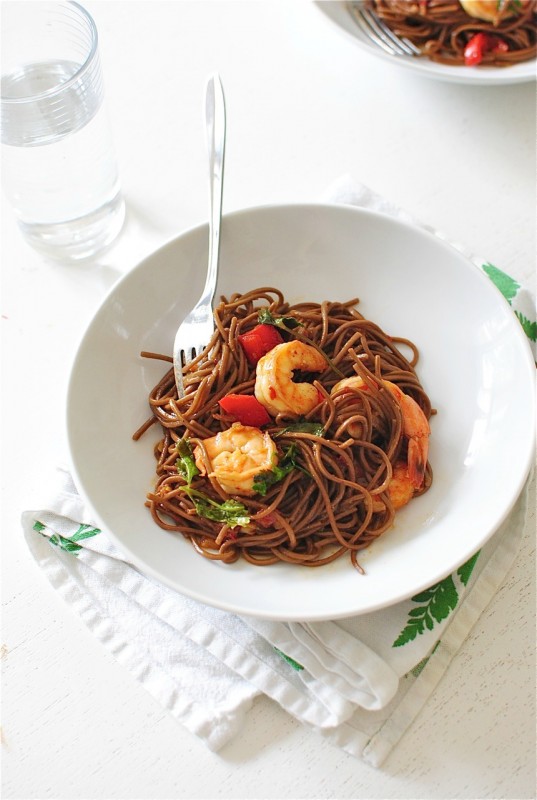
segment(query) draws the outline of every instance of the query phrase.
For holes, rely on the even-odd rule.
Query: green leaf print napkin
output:
[[[535,347],[537,340],[537,322],[529,293],[520,286],[520,284],[504,272],[487,261],[483,262],[479,264],[513,308],[514,314],[518,318],[524,332],[533,346],[534,357],[536,352]]]
[[[375,766],[380,766],[423,708],[460,647],[501,584],[515,559],[523,534],[531,528],[526,488],[506,521],[482,550],[452,575],[406,601],[377,612],[343,620],[309,623],[277,622],[241,617],[206,606],[173,591],[137,571],[94,522],[67,469],[56,469],[47,496],[36,510],[24,512],[21,522],[30,552],[55,589],[98,639],[176,720],[216,751],[239,734],[256,695],[265,694],[296,719],[330,740],[333,744]]]
[[[56,469],[48,487],[43,479],[42,496],[21,518],[29,550],[49,581],[95,636],[153,696],[158,703],[215,751],[239,734],[255,697],[264,693],[296,719],[329,739],[333,744],[377,767],[381,765],[423,708],[460,647],[505,578],[514,561],[523,536],[535,528],[535,510],[527,501],[529,491],[535,493],[535,484],[527,485],[503,524],[483,548],[452,574],[403,602],[377,612],[343,620],[308,623],[261,620],[227,613],[186,598],[137,571],[97,525],[66,469]],[[528,338],[535,340],[535,317],[520,286],[495,266],[483,261],[479,264],[512,305]],[[408,216],[363,186],[345,178],[332,189],[329,200],[352,203],[404,217]]]

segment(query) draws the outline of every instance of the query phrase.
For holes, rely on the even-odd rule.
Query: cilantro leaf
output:
[[[296,457],[298,449],[295,444],[291,444],[285,451],[282,457],[276,465],[270,470],[259,473],[256,477],[252,489],[265,497],[269,487],[285,478],[292,470],[296,468],[304,471],[296,461]]]
[[[221,503],[213,500],[206,494],[191,487],[192,479],[201,473],[196,465],[189,439],[182,439],[177,442],[176,447],[179,457],[176,462],[176,467],[179,474],[185,479],[187,486],[181,488],[193,501],[196,511],[199,516],[234,527],[238,526],[245,527],[250,521],[248,510],[242,503],[231,498]]]
[[[496,9],[501,12],[506,8],[510,11],[514,13],[521,13],[522,9],[522,5],[521,0],[497,0],[496,5]]]
[[[179,457],[176,462],[176,467],[178,472],[185,480],[188,485],[190,485],[194,477],[199,474],[199,470],[196,465],[191,445],[189,439],[181,439],[176,443],[176,447]]]
[[[250,521],[248,509],[240,502],[232,498],[220,503],[214,500],[204,493],[188,486],[181,488],[192,500],[199,516],[218,522],[224,523],[232,527],[244,527],[248,525]]]
[[[259,310],[258,317],[258,322],[261,324],[267,324],[287,330],[292,330],[298,327],[303,327],[303,323],[291,316],[285,316],[275,317],[268,308],[263,308]]]
[[[287,426],[273,435],[275,438],[284,434],[296,432],[309,433],[319,437],[323,437],[325,432],[322,424],[317,422],[301,421],[302,422],[293,423]]]

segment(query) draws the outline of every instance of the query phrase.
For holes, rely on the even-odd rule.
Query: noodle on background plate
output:
[[[322,566],[346,554],[360,572],[356,554],[393,526],[396,511],[389,490],[395,468],[409,457],[400,404],[382,381],[393,383],[418,404],[427,420],[433,412],[430,401],[417,376],[418,349],[408,339],[391,337],[358,312],[356,298],[345,302],[307,302],[290,305],[278,289],[265,287],[222,299],[214,313],[216,329],[204,352],[184,369],[185,397],[178,399],[172,366],[149,394],[152,416],[133,434],[136,441],[156,422],[163,434],[155,450],[157,482],[145,501],[156,523],[165,530],[181,533],[205,557],[231,563],[241,557],[252,564],[265,565],[282,561],[309,566]],[[203,450],[203,441],[231,427],[237,418],[224,411],[218,402],[231,393],[254,396],[257,368],[250,363],[238,336],[254,329],[261,313],[273,320],[283,340],[308,342],[325,355],[325,370],[319,374],[294,374],[295,379],[313,384],[319,393],[315,407],[307,414],[274,413],[263,429],[276,445],[280,467],[288,465],[263,485],[263,491],[243,495],[226,493],[213,475],[199,474],[191,454],[196,446]],[[359,375],[363,382],[363,390],[330,392],[341,378]],[[432,481],[432,470],[427,461],[421,486],[412,491],[415,496],[427,491]],[[141,355],[171,362],[171,357],[147,352]]]
[[[366,5],[388,24],[398,36],[407,38],[415,44],[424,56],[435,62],[451,66],[478,65],[505,67],[532,59],[537,55],[537,0],[484,0],[496,9],[503,10],[501,17],[494,22],[470,16],[458,0],[366,0]],[[478,45],[477,49],[471,46],[472,41]]]

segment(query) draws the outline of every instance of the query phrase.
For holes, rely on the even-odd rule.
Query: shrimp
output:
[[[529,0],[520,0],[518,4],[513,3],[508,0],[459,0],[460,4],[468,15],[475,18],[496,24],[503,19],[510,17],[517,13],[517,5],[527,5]]]
[[[414,494],[414,487],[411,482],[408,475],[407,465],[404,462],[400,461],[393,466],[392,478],[388,487],[388,494],[394,509],[399,509],[408,503],[412,498]]]
[[[423,483],[427,463],[430,428],[427,418],[417,402],[410,396],[406,394],[395,384],[386,380],[381,380],[382,385],[390,391],[399,405],[401,410],[403,426],[403,435],[408,439],[407,472],[410,483],[414,488],[419,489]],[[332,394],[342,389],[368,389],[367,385],[361,377],[354,376],[337,382],[332,390]]]
[[[254,495],[253,486],[256,476],[261,472],[273,469],[277,456],[276,446],[269,434],[251,426],[245,426],[237,422],[226,430],[220,432],[214,436],[203,440],[194,449],[195,462],[202,475],[206,475],[216,480],[225,493],[231,494]]]
[[[320,392],[310,383],[293,382],[292,378],[294,370],[301,370],[305,372],[323,372],[327,366],[327,360],[315,348],[296,340],[277,345],[258,361],[256,369],[255,395],[259,402],[274,416],[280,413],[296,416],[306,415],[321,401]]]

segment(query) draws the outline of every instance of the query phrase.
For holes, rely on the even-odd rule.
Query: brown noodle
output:
[[[389,379],[417,401],[429,419],[432,406],[414,370],[419,352],[409,340],[390,337],[356,310],[357,301],[288,304],[279,290],[267,287],[222,299],[215,311],[216,331],[204,352],[184,370],[185,396],[178,401],[172,367],[148,396],[152,416],[132,437],[137,440],[154,422],[160,425],[163,437],[155,448],[157,483],[145,501],[159,527],[183,534],[204,557],[230,563],[241,557],[254,564],[265,565],[283,561],[310,566],[324,565],[347,553],[360,571],[355,555],[392,526],[395,512],[387,492],[394,464],[406,455],[400,408],[391,393],[379,385],[379,378]],[[186,482],[176,469],[178,439],[189,438],[193,443],[228,428],[235,420],[221,411],[218,402],[226,393],[253,394],[256,368],[249,365],[236,335],[255,327],[262,306],[276,316],[293,316],[304,325],[282,336],[285,340],[296,336],[319,345],[341,374],[330,367],[314,383],[325,398],[306,418],[323,424],[324,434],[283,430],[296,419],[279,415],[266,427],[281,452],[294,443],[298,467],[268,489],[266,496],[238,497],[248,510],[251,523],[246,527],[233,527],[197,515],[191,498],[183,491]],[[374,391],[330,395],[330,390],[341,377],[359,374]],[[215,481],[198,475],[191,484],[219,503],[229,498]],[[432,481],[431,467],[427,465],[424,484],[415,494],[426,492]],[[169,357],[145,352],[141,355],[172,361]],[[409,361],[398,348],[409,348]]]
[[[534,58],[537,52],[537,3],[533,0],[528,5],[512,4],[514,14],[495,23],[483,21],[468,15],[457,0],[367,0],[366,4],[399,36],[405,36],[416,45],[424,55],[432,61],[448,65],[465,65],[464,50],[470,39],[477,33],[487,33],[500,38],[508,44],[507,52],[485,52],[481,64],[498,67],[504,67]]]

